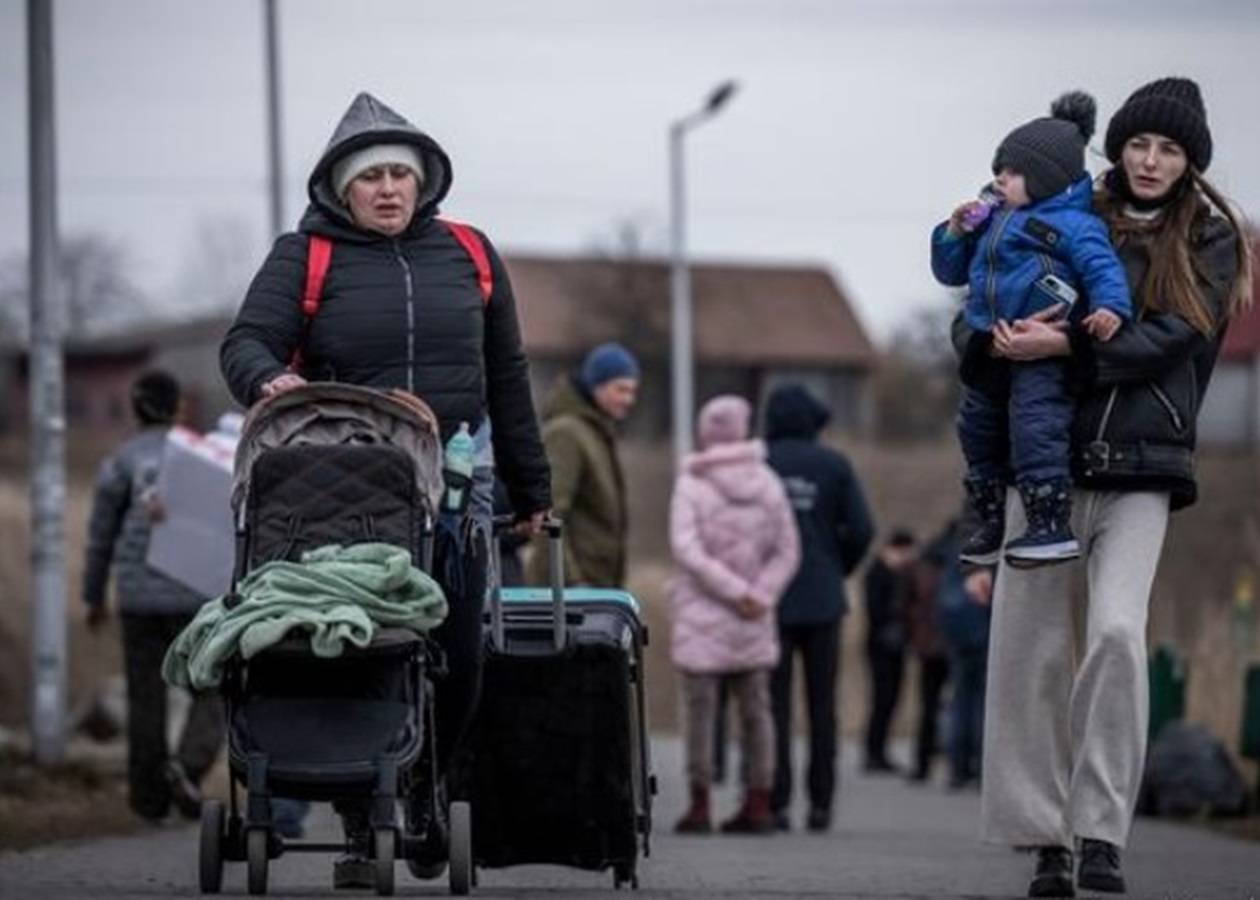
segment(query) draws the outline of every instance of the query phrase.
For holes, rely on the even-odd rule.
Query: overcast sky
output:
[[[445,211],[482,226],[502,250],[561,253],[615,246],[618,222],[635,222],[649,252],[665,252],[668,229],[666,131],[669,121],[694,109],[717,81],[734,76],[742,87],[727,109],[688,138],[691,248],[697,258],[818,262],[832,268],[877,339],[919,306],[942,297],[927,271],[927,233],[933,223],[983,182],[996,144],[1011,127],[1040,114],[1064,88],[1093,91],[1100,105],[1099,131],[1129,91],[1157,76],[1183,73],[1201,82],[1217,149],[1210,176],[1250,214],[1260,209],[1260,63],[1260,3],[1253,0],[1109,2],[1105,0],[727,0],[723,2],[555,0],[465,2],[280,0],[287,219],[294,224],[305,202],[305,177],[346,105],[358,90],[370,90],[429,132],[454,158],[455,181]],[[59,210],[63,233],[101,232],[125,245],[138,285],[176,312],[212,303],[189,281],[199,242],[216,233],[258,262],[267,248],[261,2],[252,0],[55,0]],[[27,238],[25,1],[0,0],[0,255],[25,250]]]

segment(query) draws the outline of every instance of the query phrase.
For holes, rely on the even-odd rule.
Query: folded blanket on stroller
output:
[[[331,544],[302,554],[301,562],[273,561],[257,568],[236,585],[240,602],[228,609],[224,597],[208,602],[169,647],[163,663],[163,677],[170,684],[199,690],[219,685],[225,663],[237,653],[247,659],[284,638],[291,630],[308,632],[313,654],[329,658],[341,654],[345,640],[361,648],[369,644],[378,626],[407,628],[424,634],[437,626],[447,617],[447,601],[439,585],[428,575],[412,565],[409,552],[385,543],[363,543],[344,547]]]

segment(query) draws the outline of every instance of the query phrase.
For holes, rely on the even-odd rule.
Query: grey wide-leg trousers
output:
[[[983,755],[982,834],[985,840],[1014,846],[1072,845],[1072,837],[1098,839],[1125,846],[1143,773],[1149,710],[1146,635],[1149,596],[1166,531],[1170,503],[1167,493],[1078,491],[1074,492],[1073,529],[1083,548],[1080,561],[1020,571],[1002,564],[996,580],[989,655]],[[1022,533],[1026,522],[1017,493],[1008,492],[1006,538]],[[1075,590],[1083,574],[1087,591]]]

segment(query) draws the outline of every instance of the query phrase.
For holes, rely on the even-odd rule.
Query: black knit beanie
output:
[[[1169,77],[1157,80],[1141,87],[1130,96],[1111,119],[1107,130],[1105,148],[1108,159],[1114,163],[1118,162],[1126,142],[1135,135],[1147,132],[1163,135],[1176,141],[1185,151],[1192,165],[1200,172],[1206,171],[1212,158],[1212,138],[1207,122],[1206,111],[1198,85],[1192,79]]]
[[[994,174],[1006,167],[1024,176],[1027,192],[1033,201],[1045,199],[1065,190],[1085,174],[1084,151],[1089,139],[1093,135],[1096,118],[1096,104],[1091,96],[1081,91],[1073,91],[1063,95],[1051,104],[1051,117],[1035,119],[1015,129],[999,145],[993,161]]]
[[[133,410],[138,420],[145,425],[165,425],[173,422],[178,410],[180,395],[180,386],[174,377],[165,371],[153,370],[142,375],[133,383],[130,393]]]

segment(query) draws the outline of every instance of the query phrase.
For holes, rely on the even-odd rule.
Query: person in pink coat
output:
[[[677,573],[670,586],[673,661],[682,673],[690,808],[675,828],[682,833],[711,832],[709,797],[713,764],[712,746],[720,684],[724,678],[738,701],[746,795],[738,812],[721,826],[725,832],[765,832],[773,829],[768,799],[774,770],[774,742],[768,679],[780,655],[774,609],[799,564],[800,550],[795,518],[779,479],[765,462],[766,450],[763,442],[749,439],[751,407],[744,399],[724,394],[705,404],[698,417],[698,451],[684,459],[671,502],[670,542]]]

